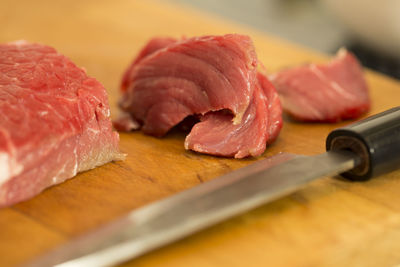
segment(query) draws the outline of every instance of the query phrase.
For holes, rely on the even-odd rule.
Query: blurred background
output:
[[[169,0],[169,1],[205,10],[216,15],[245,24],[313,49],[333,55],[339,48],[343,46],[355,53],[364,66],[386,74],[400,80],[400,0],[384,0],[380,1],[372,0],[245,0]]]

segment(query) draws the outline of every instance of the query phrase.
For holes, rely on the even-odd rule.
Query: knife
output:
[[[343,128],[336,129],[329,134],[326,140],[326,153],[313,156],[305,156],[289,154],[279,154],[271,158],[264,159],[205,183],[133,211],[126,215],[87,234],[70,241],[27,264],[26,266],[58,266],[62,267],[83,266],[111,266],[132,259],[152,250],[182,238],[207,227],[293,192],[319,177],[337,174],[354,181],[364,181],[384,173],[397,169],[400,165],[400,107],[396,107]]]

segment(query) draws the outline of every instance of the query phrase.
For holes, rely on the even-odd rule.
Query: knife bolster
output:
[[[350,151],[357,155],[357,159],[355,165],[355,167],[351,170],[340,175],[351,180],[366,180],[359,177],[364,177],[368,174],[370,167],[370,156],[367,149],[366,145],[361,141],[359,139],[352,136],[337,136],[331,140],[330,150],[339,151],[343,150]]]

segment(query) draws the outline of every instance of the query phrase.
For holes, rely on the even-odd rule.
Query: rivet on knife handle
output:
[[[355,168],[340,175],[346,178],[359,181],[363,180],[367,180],[375,176],[392,171],[400,166],[400,107],[396,107],[342,128],[336,129],[329,134],[326,140],[326,150],[348,150],[358,155],[360,162]]]

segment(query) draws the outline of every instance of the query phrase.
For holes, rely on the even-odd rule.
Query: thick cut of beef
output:
[[[122,158],[118,148],[119,138],[118,134],[112,130],[107,94],[103,86],[95,79],[87,76],[84,70],[77,67],[67,58],[48,46],[19,41],[12,43],[0,45],[0,206],[7,206],[34,196],[49,186],[60,183],[82,171]]]
[[[157,136],[163,136],[166,132],[192,114],[201,120],[195,125],[185,140],[185,147],[202,153],[240,158],[259,155],[265,150],[266,144],[271,143],[278,135],[282,125],[281,106],[275,89],[265,76],[257,74],[256,67],[258,62],[250,37],[234,34],[229,34],[222,36],[206,36],[174,41],[170,38],[156,38],[150,41],[142,50],[124,74],[121,85],[121,90],[123,94],[120,104],[122,110],[131,116],[132,121],[127,120],[126,114],[114,124],[121,130],[135,129],[129,126],[136,120],[142,125],[142,130],[146,133]]]
[[[264,75],[258,72],[258,77],[251,102],[246,111],[241,122],[236,125],[232,123],[232,115],[224,111],[216,112],[210,112],[201,118],[201,122],[196,124],[186,138],[185,143],[185,148],[204,153],[221,156],[231,156],[237,158],[241,158],[249,156],[258,156],[264,152],[267,144],[272,143],[278,135],[282,126],[282,111],[277,92],[273,86]]]
[[[356,118],[369,110],[370,104],[368,89],[360,64],[354,56],[345,49],[341,49],[333,60],[327,64],[311,64],[284,70],[270,76],[271,80],[276,87],[281,98],[284,110],[294,118],[301,121],[330,122],[335,122],[346,119]]]

